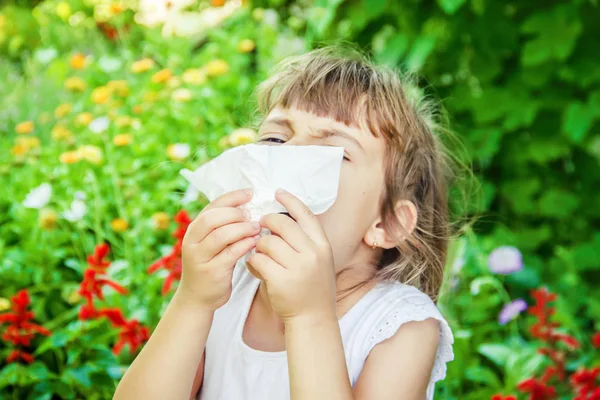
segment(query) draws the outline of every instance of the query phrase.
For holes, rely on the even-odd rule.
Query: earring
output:
[[[375,242],[374,240],[372,247],[372,249],[376,249],[378,245],[376,240]]]

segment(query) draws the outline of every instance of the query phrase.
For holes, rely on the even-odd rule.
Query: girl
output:
[[[409,83],[389,69],[376,66],[358,54],[341,52],[336,47],[328,47],[282,62],[272,77],[259,86],[259,107],[265,117],[260,126],[258,143],[268,145],[327,145],[344,147],[345,155],[342,167],[337,200],[329,210],[317,217],[291,193],[281,192],[275,197],[290,213],[264,216],[259,223],[251,223],[239,206],[249,201],[252,195],[248,190],[228,193],[210,203],[190,225],[183,241],[183,275],[178,289],[148,343],[129,368],[117,388],[114,399],[307,399],[311,400],[358,399],[432,399],[435,382],[445,377],[447,362],[453,359],[451,330],[435,305],[442,280],[449,232],[448,223],[446,159],[437,138],[428,105],[423,100],[415,102],[407,92]],[[253,247],[257,250],[245,266],[237,261]],[[261,227],[269,229],[273,234],[260,238]]]

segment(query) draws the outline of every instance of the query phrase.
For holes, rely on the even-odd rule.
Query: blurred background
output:
[[[254,141],[252,91],[278,60],[339,39],[358,44],[377,61],[420,74],[421,93],[441,101],[445,118],[462,143],[455,151],[476,175],[467,201],[455,201],[454,208],[474,221],[451,246],[444,289],[438,305],[453,327],[455,360],[449,364],[446,379],[436,385],[436,399],[600,399],[598,380],[600,360],[600,87],[600,7],[595,0],[555,1],[434,0],[210,0],[83,0],[61,1],[4,0],[0,4],[0,338],[0,399],[110,399],[118,381],[152,331],[175,290],[181,271],[178,245],[189,222],[205,204],[177,172],[184,167],[192,169],[230,147]]]

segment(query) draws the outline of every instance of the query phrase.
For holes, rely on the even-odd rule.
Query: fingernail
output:
[[[255,230],[260,229],[260,224],[257,222],[252,222],[252,226],[254,229]]]
[[[249,210],[244,210],[243,213],[244,216],[247,221],[250,221],[251,217],[251,214]]]
[[[276,192],[276,194],[281,194],[279,195],[287,193],[286,191],[280,188],[281,189],[277,189]]]

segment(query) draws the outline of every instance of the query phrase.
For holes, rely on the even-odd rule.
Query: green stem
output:
[[[47,323],[45,325],[46,328],[52,331],[53,330],[64,323],[66,321],[73,318],[78,315],[79,309],[78,307],[74,307],[60,314],[53,319]]]

